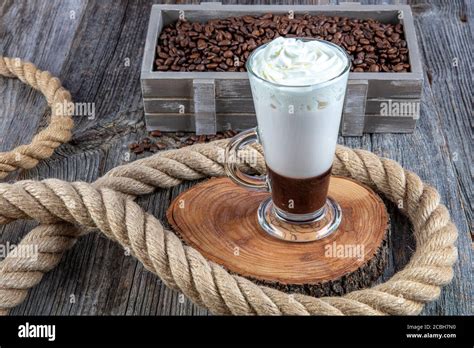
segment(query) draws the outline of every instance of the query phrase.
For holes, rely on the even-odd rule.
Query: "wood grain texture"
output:
[[[263,284],[287,291],[297,292],[315,296],[332,296],[367,287],[382,274],[385,265],[387,238],[388,216],[383,202],[373,191],[354,181],[339,177],[332,177],[328,194],[340,204],[342,211],[342,220],[337,230],[326,238],[306,243],[294,243],[280,240],[265,233],[258,223],[257,210],[262,201],[269,197],[269,193],[250,191],[237,185],[227,178],[212,178],[191,188],[174,199],[167,211],[167,218],[173,228],[187,244],[197,249],[207,258],[223,266],[228,270]],[[291,229],[304,233],[302,225],[293,225]]]
[[[42,69],[48,69],[61,78],[66,88],[70,89],[75,101],[95,103],[96,119],[75,117],[74,139],[36,168],[19,174],[11,179],[37,179],[53,177],[71,181],[78,180],[92,181],[126,160],[126,146],[146,134],[140,84],[140,70],[149,15],[152,1],[79,1],[75,0],[27,1],[0,1],[0,53],[30,59]],[[453,282],[444,288],[439,299],[427,305],[422,314],[429,315],[472,314],[473,283],[472,276],[473,253],[471,244],[473,188],[471,168],[472,162],[471,78],[472,1],[453,0],[449,1],[411,1],[423,64],[425,82],[422,92],[421,118],[413,134],[367,134],[362,137],[339,137],[339,143],[356,148],[363,148],[398,161],[406,168],[419,174],[421,178],[438,189],[459,230],[459,260],[455,265]],[[13,315],[83,314],[172,315],[207,315],[207,311],[194,305],[178,292],[167,289],[158,278],[147,271],[118,245],[97,234],[91,234],[80,239],[74,248],[67,253],[58,267],[46,275],[40,284],[33,289],[24,303],[12,311]],[[1,79],[0,85],[0,152],[28,141],[44,125],[48,114],[44,98],[18,81]],[[415,247],[409,224],[397,212],[397,207],[387,204],[391,219],[388,266],[379,281],[387,280],[407,263]],[[138,199],[141,206],[162,220],[172,198],[194,183],[186,183],[170,190],[158,190],[156,194]],[[0,227],[0,243],[17,242],[32,228],[33,223],[20,221]],[[240,1],[244,3],[271,3],[271,1]],[[70,10],[75,10],[75,20],[69,19]],[[312,4],[312,0],[293,3]],[[457,67],[452,64],[457,57]],[[371,4],[383,1],[371,0]],[[71,294],[76,302],[71,303]]]

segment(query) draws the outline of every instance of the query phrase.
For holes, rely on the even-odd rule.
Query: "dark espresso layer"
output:
[[[301,179],[286,177],[276,173],[272,169],[267,166],[268,176],[272,193],[272,199],[275,205],[280,209],[286,212],[294,214],[306,214],[313,213],[323,207],[326,201],[331,172],[331,168],[323,174],[314,177]]]

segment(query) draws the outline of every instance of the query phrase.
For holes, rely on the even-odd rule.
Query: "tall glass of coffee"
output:
[[[258,220],[264,231],[280,239],[301,242],[317,240],[327,236],[337,229],[342,217],[341,210],[337,202],[327,195],[333,159],[337,140],[350,66],[350,60],[343,49],[329,42],[305,38],[284,38],[280,37],[256,49],[249,58],[246,65],[250,81],[257,119],[258,127],[240,133],[231,140],[226,150],[226,173],[235,182],[250,189],[267,190],[271,191],[271,196],[262,203],[258,210]],[[238,150],[253,142],[259,142],[263,147],[268,175],[258,177],[252,177],[240,171],[235,160]]]

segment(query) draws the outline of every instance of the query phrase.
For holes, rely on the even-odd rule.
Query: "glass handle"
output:
[[[254,190],[263,190],[268,191],[268,187],[266,177],[266,175],[256,176],[248,175],[240,170],[237,165],[239,161],[238,152],[244,147],[252,143],[258,143],[256,127],[237,134],[231,139],[225,150],[225,159],[224,166],[227,176],[235,183],[246,188]]]

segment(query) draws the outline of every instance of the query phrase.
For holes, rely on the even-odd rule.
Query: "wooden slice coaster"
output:
[[[369,286],[383,271],[386,262],[388,230],[388,215],[383,201],[372,190],[361,184],[350,179],[332,176],[328,194],[337,201],[342,209],[342,221],[337,231],[323,239],[306,243],[295,243],[279,240],[267,234],[260,226],[257,219],[257,207],[270,193],[250,191],[238,186],[227,178],[214,178],[196,185],[179,195],[172,203],[167,212],[168,221],[180,237],[188,244],[199,250],[205,257],[223,266],[230,271],[256,281],[282,290],[309,294],[314,296],[335,295]]]

